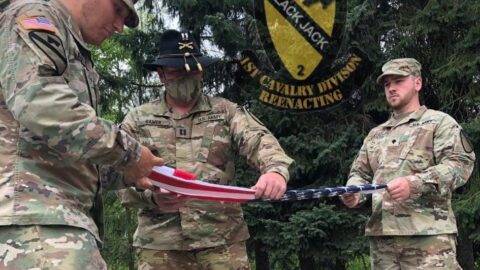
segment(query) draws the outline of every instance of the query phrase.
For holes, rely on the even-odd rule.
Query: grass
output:
[[[347,265],[347,270],[370,270],[370,258],[368,255],[364,255],[362,256],[358,256],[349,261]]]

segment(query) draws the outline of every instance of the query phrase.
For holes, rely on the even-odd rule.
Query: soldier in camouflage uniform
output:
[[[124,24],[134,28],[139,22],[131,0],[16,0],[5,6],[3,1],[0,19],[0,152],[0,269],[107,269],[98,249],[96,241],[101,241],[96,215],[101,208],[100,192],[97,165],[106,164],[123,171],[126,176],[125,183],[115,182],[104,184],[124,188],[126,184],[135,184],[147,188],[152,184],[144,180],[154,165],[163,165],[162,160],[154,156],[149,150],[112,123],[97,116],[98,76],[93,67],[90,53],[85,44],[99,44],[114,32],[122,32]]]
[[[160,45],[160,54],[154,62],[144,65],[147,69],[158,72],[161,80],[165,85],[166,93],[164,97],[134,109],[126,117],[121,127],[150,148],[155,149],[164,160],[166,165],[194,173],[198,178],[215,184],[234,185],[235,161],[238,155],[244,156],[251,165],[263,174],[252,188],[256,190],[256,197],[279,198],[284,193],[289,176],[288,169],[293,160],[286,155],[273,135],[253,116],[245,109],[223,98],[207,96],[201,93],[202,69],[217,60],[202,55],[195,43],[190,40],[188,33],[169,30],[162,35]],[[234,203],[188,200],[162,190],[156,193],[149,191],[140,193],[131,188],[121,192],[120,197],[124,205],[141,208],[138,218],[139,225],[134,236],[134,244],[138,253],[138,269],[249,269],[245,243],[249,236],[240,204]]]
[[[366,226],[366,234],[370,240],[372,269],[461,269],[456,260],[456,239],[457,227],[451,204],[451,199],[453,191],[467,182],[473,170],[475,158],[472,146],[459,125],[453,118],[443,112],[432,110],[420,105],[418,94],[422,87],[421,64],[413,58],[403,58],[389,61],[382,68],[383,73],[378,77],[377,82],[383,85],[387,101],[394,111],[388,121],[372,130],[365,139],[362,147],[351,168],[347,185],[371,183],[388,184],[387,192],[372,194],[372,214]],[[348,207],[356,207],[365,200],[364,195],[351,194],[340,197]]]

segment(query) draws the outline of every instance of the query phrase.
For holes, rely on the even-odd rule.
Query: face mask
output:
[[[201,93],[202,81],[192,77],[187,76],[177,80],[167,81],[164,83],[167,94],[174,99],[181,102],[185,103],[189,103],[198,99]]]

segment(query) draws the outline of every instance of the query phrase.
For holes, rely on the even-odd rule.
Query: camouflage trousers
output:
[[[95,237],[90,233],[83,229],[69,226],[47,225],[41,225],[21,226],[14,225],[10,226],[0,226],[0,269],[17,270],[51,270],[55,269],[64,270],[102,270],[107,269],[106,265],[98,249]]]
[[[233,244],[210,248],[185,251],[171,250],[156,250],[137,248],[137,252],[138,270],[155,270],[159,269],[166,270],[246,270],[250,269],[246,251],[245,242],[240,242]]]
[[[459,265],[456,259],[456,235],[444,234],[443,235],[409,236],[390,236],[370,237],[370,251],[372,270],[381,269],[381,270],[416,269],[420,270],[429,269],[439,269],[449,270],[462,269]]]

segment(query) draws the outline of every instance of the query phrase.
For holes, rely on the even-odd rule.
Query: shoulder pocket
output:
[[[173,127],[173,124],[170,119],[151,117],[140,119],[138,126],[139,128],[139,139],[142,144],[146,146],[150,149],[155,152],[156,155],[164,159],[166,164],[175,164],[175,151],[176,153],[175,131]]]

